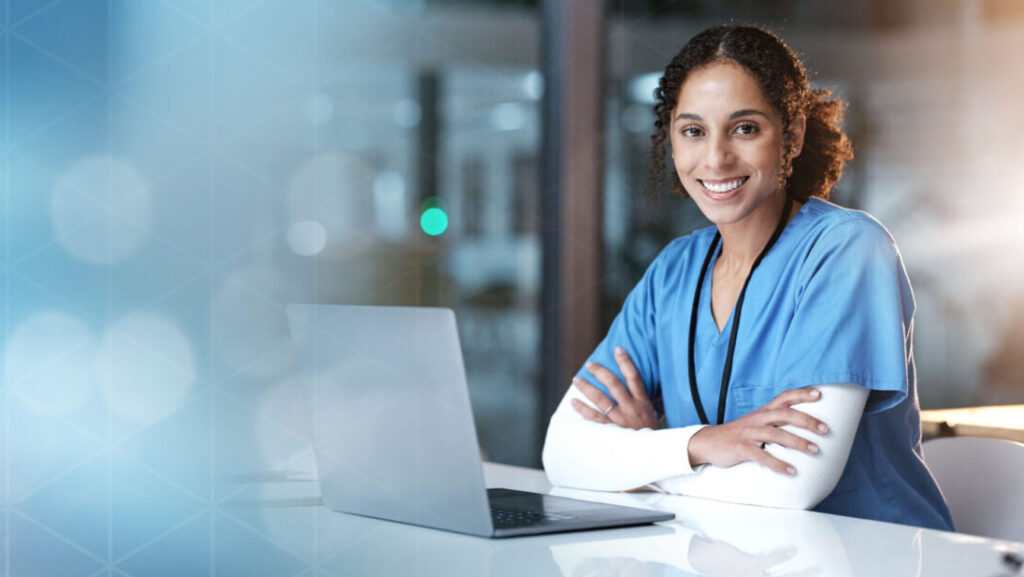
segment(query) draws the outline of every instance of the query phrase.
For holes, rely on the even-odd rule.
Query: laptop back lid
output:
[[[454,314],[450,309],[430,308],[290,304],[287,308],[290,328],[300,369],[323,500],[328,509],[482,536],[491,536],[493,529]]]

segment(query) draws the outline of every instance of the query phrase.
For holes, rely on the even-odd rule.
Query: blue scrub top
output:
[[[952,531],[951,517],[942,496],[921,455],[921,433],[912,345],[914,298],[898,249],[888,231],[869,215],[811,197],[792,218],[748,282],[724,416],[728,422],[761,407],[786,390],[820,384],[853,383],[871,390],[844,472],[835,490],[814,509],[824,512]],[[688,372],[688,336],[693,297],[701,266],[716,231],[712,226],[674,240],[659,255],[627,298],[607,335],[588,359],[610,369],[625,383],[612,354],[616,345],[625,348],[636,366],[650,396],[660,400],[669,428],[700,424],[691,396]],[[732,315],[720,333],[711,314],[711,275],[709,270],[702,289],[694,355],[699,394],[708,417],[715,420],[724,363],[732,326]],[[582,368],[578,374],[605,392],[606,388]]]

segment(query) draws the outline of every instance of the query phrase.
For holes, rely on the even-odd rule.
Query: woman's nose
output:
[[[708,142],[708,148],[705,155],[705,163],[707,168],[715,169],[729,165],[732,160],[733,156],[731,148],[727,138],[721,137],[711,137]]]

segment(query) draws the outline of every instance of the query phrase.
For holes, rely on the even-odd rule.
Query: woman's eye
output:
[[[755,124],[745,123],[737,126],[735,130],[738,134],[745,135],[752,135],[758,133],[758,128]]]
[[[690,126],[691,127],[686,127],[681,130],[680,133],[683,137],[694,138],[701,137],[702,133],[700,129],[696,127]]]

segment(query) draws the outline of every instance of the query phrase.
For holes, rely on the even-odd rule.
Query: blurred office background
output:
[[[178,562],[178,574],[245,574],[245,566],[298,575],[316,563],[305,532],[271,536],[256,516],[227,506],[257,496],[260,482],[310,479],[315,473],[284,308],[287,302],[447,306],[457,313],[482,453],[492,461],[537,467],[546,420],[567,385],[565,374],[600,337],[626,294],[665,242],[705,224],[690,201],[645,191],[652,93],[661,69],[695,31],[727,21],[771,26],[803,56],[817,85],[832,87],[850,103],[847,126],[857,153],[833,199],[876,215],[898,240],[918,298],[915,345],[921,402],[925,408],[1024,403],[1024,232],[1024,181],[1018,166],[1023,157],[1024,5],[1013,0],[714,1],[344,0],[69,0],[45,2],[1,0],[0,197],[3,375],[0,392],[0,575],[149,575]],[[575,97],[599,119],[584,131],[556,128]],[[575,150],[592,149],[589,190],[565,175]],[[597,35],[598,52],[574,34],[579,26]],[[185,560],[173,552],[195,545],[209,554]],[[556,278],[582,263],[584,279]]]

